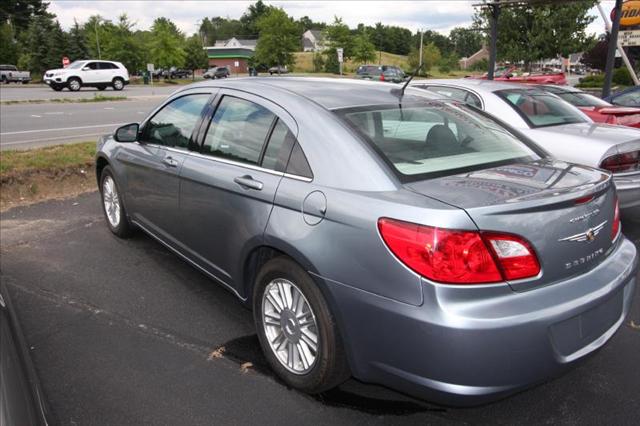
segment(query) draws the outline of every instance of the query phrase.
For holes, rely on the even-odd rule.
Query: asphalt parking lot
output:
[[[640,291],[636,293],[631,315],[608,345],[560,377],[499,402],[471,409],[451,409],[419,401],[383,388],[351,380],[327,394],[311,397],[287,388],[270,373],[259,350],[251,315],[233,296],[142,233],[129,240],[117,240],[104,225],[97,193],[89,193],[73,199],[48,202],[0,213],[0,279],[7,283],[56,424],[243,424],[259,422],[263,424],[467,424],[634,424],[640,416],[638,353],[640,349]],[[623,219],[623,231],[640,247],[640,217]]]

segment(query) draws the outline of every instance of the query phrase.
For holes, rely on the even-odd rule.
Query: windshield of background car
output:
[[[573,106],[555,96],[539,90],[533,89],[509,89],[494,92],[499,96],[518,112],[523,117],[530,127],[544,127],[567,124],[589,122],[582,113]]]
[[[615,97],[613,99],[613,103],[616,105],[623,106],[636,107],[640,107],[640,91],[634,90]]]
[[[66,67],[68,69],[79,69],[83,67],[86,62],[87,61],[75,61]]]
[[[582,107],[609,107],[612,105],[607,102],[601,99],[587,93],[577,92],[557,92],[556,95],[575,106]]]
[[[419,103],[404,105],[386,105],[351,108],[336,111],[351,127],[373,145],[386,161],[391,164],[403,180],[416,180],[439,175],[453,174],[522,161],[527,161],[541,157],[514,135],[491,119],[464,106],[441,103]]]

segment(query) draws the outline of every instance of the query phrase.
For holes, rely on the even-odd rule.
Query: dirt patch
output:
[[[97,190],[97,186],[92,163],[88,163],[81,166],[74,166],[53,170],[30,170],[7,173],[0,178],[0,211],[4,211],[17,206],[23,206],[46,200],[74,197],[80,194]]]

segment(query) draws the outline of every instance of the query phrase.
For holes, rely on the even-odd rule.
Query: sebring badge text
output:
[[[603,254],[604,252],[603,248],[601,248],[597,250],[586,256],[576,259],[571,262],[565,263],[565,268],[568,269],[590,262]]]

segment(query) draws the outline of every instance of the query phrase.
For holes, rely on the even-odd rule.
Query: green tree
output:
[[[339,66],[340,66],[338,61],[337,52],[335,48],[329,48],[324,52],[326,57],[324,64],[324,68],[325,72],[329,73],[338,74],[339,72]]]
[[[144,63],[142,55],[143,50],[143,45],[135,35],[133,31],[135,23],[131,22],[126,14],[121,14],[118,18],[117,24],[108,27],[108,37],[104,40],[100,40],[103,44],[102,50],[102,56],[106,59],[122,62],[127,69],[133,72],[144,68]]]
[[[497,59],[515,62],[524,61],[527,68],[534,61],[559,55],[566,57],[571,53],[582,51],[590,46],[592,42],[591,38],[586,34],[587,27],[596,18],[588,13],[595,4],[597,0],[580,0],[582,1],[529,4],[525,6],[502,8],[498,21]],[[489,28],[489,10],[481,7],[474,15],[475,25],[480,28]]]
[[[149,47],[151,60],[157,68],[168,68],[172,66],[182,67],[185,60],[185,52],[182,47],[183,43],[183,35],[177,28],[173,22],[165,18],[157,18],[154,22],[151,29],[151,42]]]
[[[0,23],[0,63],[7,64],[16,64],[18,60],[19,52],[13,28],[11,24],[7,22]]]
[[[68,56],[71,61],[86,59],[89,57],[87,45],[87,41],[85,35],[80,26],[76,20],[74,20],[74,25],[70,29],[68,35],[68,47],[67,52]]]
[[[354,60],[359,63],[366,63],[374,60],[376,56],[375,53],[375,47],[365,32],[362,32],[353,38],[353,50],[352,52]]]
[[[271,8],[263,17],[258,20],[257,25],[259,32],[259,37],[255,52],[255,57],[257,62],[268,66],[279,65],[291,66],[294,62],[294,58],[293,54],[299,47],[299,40],[298,27],[293,19],[287,15],[283,9],[279,8]]]
[[[16,35],[28,30],[33,18],[37,16],[45,15],[48,3],[45,3],[41,0],[2,0],[0,3],[0,24],[10,22]]]
[[[423,53],[422,60],[423,64],[422,71],[427,72],[441,60],[441,53],[437,46],[436,46],[434,42],[427,43],[423,47]],[[409,54],[408,58],[408,62],[411,70],[415,70],[419,65],[419,49],[413,48]]]
[[[459,57],[469,57],[481,49],[484,37],[480,31],[473,28],[457,27],[451,30],[449,34],[449,39],[454,48],[455,51]]]
[[[260,19],[269,12],[269,10],[274,7],[265,5],[262,0],[258,0],[257,2],[249,6],[245,12],[240,18],[240,22],[242,25],[242,36],[254,38],[258,34],[259,30],[257,24]]]
[[[323,32],[323,36],[327,43],[328,50],[334,50],[338,48],[342,48],[345,61],[353,56],[353,40],[348,26],[344,24],[341,18],[335,16],[334,21],[331,25],[327,26]]]
[[[195,78],[195,70],[198,69],[206,68],[208,64],[208,58],[206,52],[203,47],[200,35],[194,34],[187,40],[185,48],[186,59],[185,62],[185,68],[192,70],[192,77]]]

